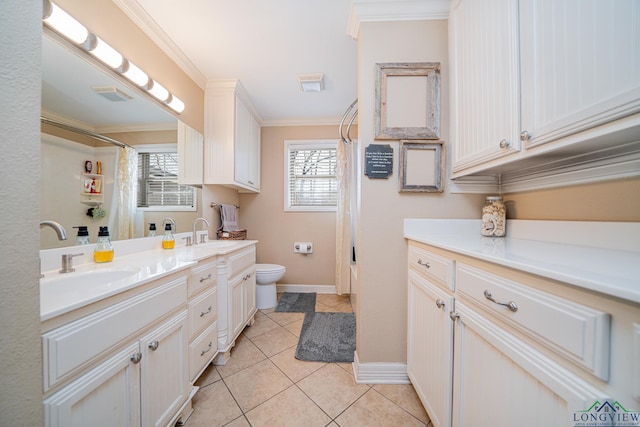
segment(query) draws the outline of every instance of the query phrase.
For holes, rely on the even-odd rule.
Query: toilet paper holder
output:
[[[312,242],[295,242],[294,245],[294,253],[308,254],[313,253],[313,246]]]

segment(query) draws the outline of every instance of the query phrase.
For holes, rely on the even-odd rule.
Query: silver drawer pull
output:
[[[501,302],[494,299],[490,290],[488,289],[483,292],[485,293],[484,294],[485,298],[496,304],[501,305],[507,307],[510,311],[515,312],[519,309],[518,308],[517,304],[513,301],[505,302]]]
[[[436,302],[437,307],[440,309],[441,309],[445,306],[445,302],[441,299],[437,299]]]
[[[153,351],[157,350],[158,346],[159,346],[159,342],[156,340],[155,340],[148,344],[148,347]]]
[[[427,268],[427,269],[431,267],[430,266],[429,262],[424,262],[420,259],[419,258],[417,262],[420,266],[421,265]]]
[[[206,350],[202,350],[201,352],[201,356],[202,356],[208,352],[212,349],[212,342],[210,341],[208,345],[208,348]]]
[[[202,283],[204,281],[211,279],[212,276],[210,272],[207,277],[200,278],[200,283]]]
[[[210,313],[211,313],[212,309],[212,308],[211,304],[208,308],[208,310],[200,313],[200,317],[202,317]]]

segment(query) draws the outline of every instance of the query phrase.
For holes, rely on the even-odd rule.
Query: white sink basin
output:
[[[45,289],[49,291],[62,293],[70,291],[75,291],[87,286],[98,286],[105,285],[135,276],[141,271],[139,267],[128,267],[110,268],[101,268],[84,271],[61,274],[56,275],[49,278],[45,278],[40,281],[41,287],[41,292]]]

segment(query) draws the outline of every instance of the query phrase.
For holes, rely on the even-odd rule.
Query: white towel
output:
[[[222,231],[234,231],[238,230],[238,227],[236,217],[236,206],[232,205],[222,204],[220,207],[220,211],[222,226]]]

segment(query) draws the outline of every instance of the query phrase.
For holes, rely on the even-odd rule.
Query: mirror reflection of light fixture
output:
[[[118,73],[147,92],[177,113],[182,113],[185,108],[185,104],[171,93],[157,81],[150,79],[145,72],[125,58],[116,50],[103,40],[94,34],[58,6],[49,0],[44,0],[43,15],[43,22],[52,30],[70,40],[83,50],[89,53]]]
[[[299,84],[300,90],[303,92],[320,92],[324,89],[323,80],[323,73],[317,73],[313,74],[301,74],[297,76]]]

